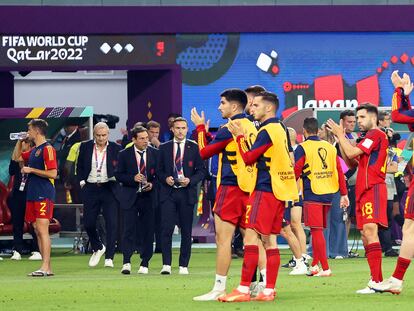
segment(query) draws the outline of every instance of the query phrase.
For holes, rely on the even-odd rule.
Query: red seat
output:
[[[12,189],[13,181],[13,176],[9,181],[8,186],[1,182],[0,183],[0,235],[11,235],[13,231],[13,226],[11,223],[11,213],[9,208],[7,204],[7,199]],[[61,229],[61,223],[56,219],[54,218],[50,221],[49,230],[50,233],[59,233]],[[29,224],[25,222],[23,230],[24,234],[25,233],[29,232]]]

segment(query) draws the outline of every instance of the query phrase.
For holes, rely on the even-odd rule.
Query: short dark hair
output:
[[[349,110],[345,110],[340,113],[340,119],[343,120],[346,118],[344,117],[350,116],[354,116],[355,118],[355,112],[351,110],[347,109]]]
[[[136,139],[138,134],[143,132],[147,132],[147,129],[145,127],[141,126],[135,126],[131,131],[131,136]]]
[[[379,111],[378,114],[378,120],[380,121],[384,121],[384,120],[386,116],[390,116],[390,113],[387,111]]]
[[[369,103],[362,103],[356,108],[356,112],[360,111],[365,109],[368,113],[372,113],[376,115],[378,121],[378,108],[375,106]]]
[[[246,93],[243,90],[239,89],[234,88],[230,89],[227,89],[220,94],[220,96],[225,98],[228,101],[235,101],[239,103],[240,107],[244,110],[248,100]]]
[[[152,121],[147,122],[146,127],[149,131],[150,128],[159,128],[161,127],[160,123],[159,123],[155,121],[151,120]]]
[[[319,129],[318,121],[316,118],[312,117],[308,117],[304,119],[303,128],[310,134],[317,134]]]
[[[256,95],[256,97],[262,97],[262,99],[271,103],[275,105],[276,107],[276,111],[279,107],[279,101],[278,96],[274,93],[267,91],[263,91]]]
[[[179,116],[181,117],[177,117],[173,120],[173,124],[176,124],[174,123],[178,122],[182,121],[187,123],[188,124],[187,120],[183,117]]]
[[[169,113],[168,117],[167,118],[167,119],[172,118],[176,118],[181,117],[181,114],[175,113]]]
[[[45,120],[41,119],[32,119],[32,120],[28,122],[28,126],[30,126],[37,129],[42,135],[46,136],[47,132],[48,124]]]
[[[257,95],[262,92],[265,92],[266,90],[263,86],[259,85],[254,85],[249,87],[244,90],[247,94],[252,94],[256,96]]]

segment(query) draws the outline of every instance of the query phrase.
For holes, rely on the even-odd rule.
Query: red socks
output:
[[[274,289],[275,287],[276,282],[278,274],[278,272],[280,264],[280,256],[279,249],[275,248],[277,249],[267,249],[266,252],[266,260],[267,258],[266,267],[266,288]]]
[[[325,239],[323,233],[323,229],[319,228],[311,228],[313,254],[313,257],[312,266],[316,265],[320,262],[323,270],[328,270],[329,268],[326,252],[326,244]]]
[[[245,286],[250,286],[251,281],[254,273],[255,273],[257,265],[258,265],[259,254],[259,250],[257,245],[245,245],[244,250],[244,257],[242,269],[241,280],[240,285]]]
[[[371,273],[371,277],[374,282],[382,282],[383,278],[382,273],[382,253],[381,246],[379,242],[375,242],[375,243],[368,244],[365,248],[367,260],[370,268]]]
[[[402,280],[408,267],[409,267],[411,261],[412,260],[401,257],[398,257],[397,264],[394,272],[392,276],[397,279]]]

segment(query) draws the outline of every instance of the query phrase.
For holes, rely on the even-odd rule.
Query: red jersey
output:
[[[355,191],[357,200],[367,190],[378,184],[384,184],[385,180],[387,165],[387,156],[388,140],[386,135],[384,132],[377,128],[368,131],[363,139],[356,146],[364,152],[359,158],[358,172]]]

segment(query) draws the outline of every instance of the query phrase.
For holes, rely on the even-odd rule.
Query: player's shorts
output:
[[[407,194],[406,200],[404,208],[404,218],[414,220],[414,179],[413,179],[410,184]]]
[[[308,201],[304,201],[303,204],[304,222],[305,226],[312,228],[327,228],[327,217],[331,204],[327,203]]]
[[[370,223],[375,223],[382,227],[387,228],[388,226],[387,211],[387,191],[386,184],[376,184],[371,188],[362,193],[357,200],[356,205],[356,211],[357,229],[362,231],[363,225]]]
[[[53,215],[54,204],[51,200],[47,199],[42,200],[44,201],[27,201],[26,204],[25,221],[30,223],[35,222],[37,218],[46,219],[52,219]]]
[[[255,190],[250,197],[246,208],[245,223],[245,227],[248,228],[253,229],[261,235],[279,234],[281,230],[283,217],[285,210],[285,202],[278,200],[272,192],[255,191]]]
[[[222,220],[234,224],[235,226],[239,225],[240,227],[245,228],[244,223],[247,201],[248,203],[249,194],[241,190],[238,186],[224,185],[220,185],[217,191],[216,196],[215,204],[213,208],[213,212]]]

